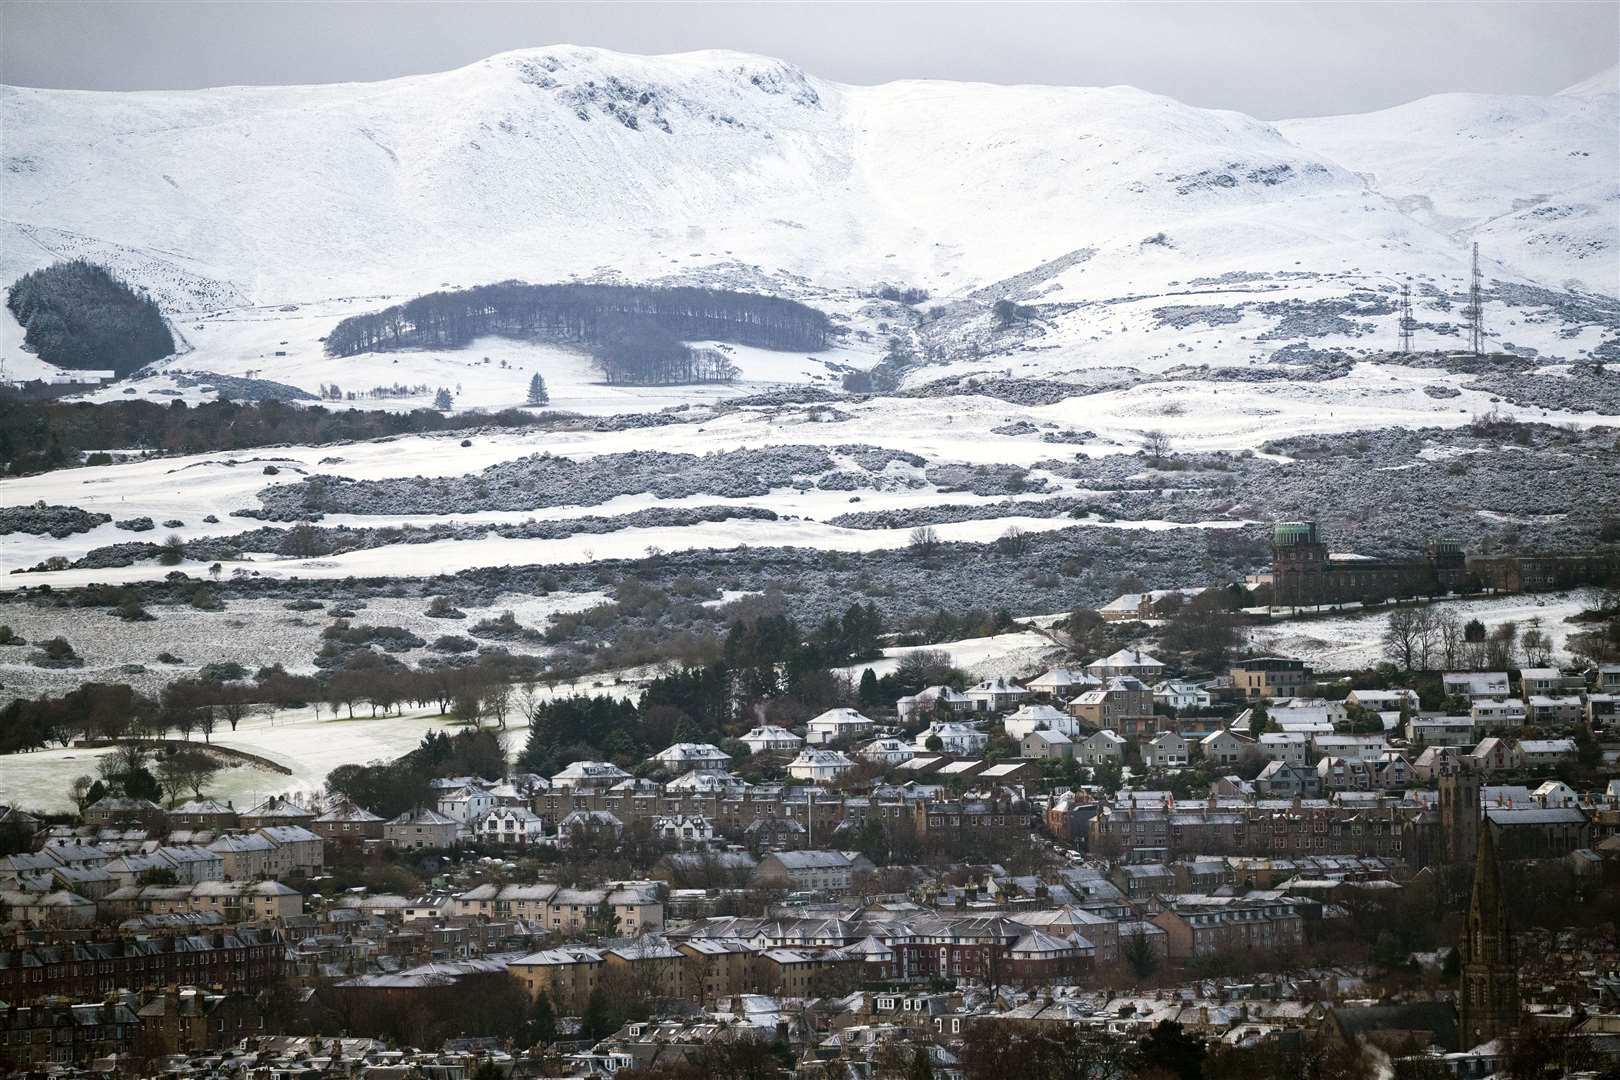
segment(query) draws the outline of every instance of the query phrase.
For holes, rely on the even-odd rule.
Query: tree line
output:
[[[79,369],[109,369],[121,376],[174,352],[174,340],[155,302],[115,277],[106,268],[84,260],[61,262],[22,276],[7,291],[7,306],[25,330],[25,343],[41,359],[60,367]]]
[[[447,416],[428,408],[405,412],[334,410],[314,405],[302,407],[274,401],[254,403],[214,402],[191,405],[177,399],[165,405],[143,400],[100,404],[25,399],[23,395],[0,388],[0,471],[24,475],[80,464],[109,464],[112,459],[101,451],[134,448],[173,453],[190,453],[245,449],[284,443],[311,445],[478,427],[520,427],[546,422],[539,416],[516,409],[492,414],[470,413]]]
[[[477,337],[489,335],[550,340],[588,346],[609,382],[664,383],[734,379],[735,366],[713,350],[691,349],[685,341],[716,340],[770,349],[815,351],[827,347],[832,327],[825,313],[791,300],[741,292],[703,288],[581,284],[536,285],[508,281],[462,290],[429,293],[380,311],[346,318],[326,336],[327,353],[339,357],[402,349],[464,347]]]

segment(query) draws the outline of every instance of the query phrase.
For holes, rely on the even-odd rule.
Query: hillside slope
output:
[[[1165,231],[1181,240],[1170,259],[1147,259],[1136,282],[1111,272],[1106,287],[1125,291],[1165,277],[1302,266],[1333,273],[1389,249],[1390,272],[1450,267],[1471,228],[1566,191],[1584,215],[1614,189],[1613,104],[1600,93],[1539,99],[1435,98],[1379,114],[1270,125],[1239,114],[1199,109],[1137,90],[908,82],[857,88],[818,80],[781,61],[721,51],[643,58],[572,46],[507,53],[456,71],[371,84],[114,94],[5,88],[0,118],[7,132],[0,270],[7,278],[64,253],[95,253],[179,308],[286,302],[365,293],[399,293],[511,277],[539,280],[611,270],[636,278],[702,272],[799,275],[822,287],[903,281],[947,293],[1015,275],[1080,248],[1135,257],[1142,241]],[[1550,258],[1558,278],[1581,277],[1589,253]],[[1527,261],[1524,277],[1545,277],[1546,255]],[[1521,269],[1503,252],[1503,273]]]

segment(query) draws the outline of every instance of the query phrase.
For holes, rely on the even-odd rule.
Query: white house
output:
[[[1168,731],[1160,733],[1141,746],[1141,753],[1144,766],[1150,769],[1178,768],[1186,766],[1189,761],[1189,741],[1178,733]]]
[[[916,751],[939,750],[963,756],[973,756],[982,752],[989,741],[989,735],[967,724],[935,721],[915,736],[914,743]],[[937,738],[941,744],[937,747],[930,747],[929,742]]]
[[[829,709],[808,722],[805,743],[810,746],[825,746],[836,742],[857,740],[872,737],[874,722],[852,708]]]
[[[764,724],[753,728],[739,740],[749,747],[751,753],[780,752],[797,753],[804,740],[787,729],[776,725]]]
[[[1179,711],[1210,708],[1212,701],[1212,696],[1208,690],[1194,683],[1177,680],[1166,680],[1153,685],[1153,693],[1155,704],[1169,707]]]
[[[919,713],[929,713],[943,710],[953,715],[964,714],[975,710],[974,700],[948,686],[937,685],[926,688],[915,695],[898,699],[896,709],[899,718],[903,723]]]
[[[806,748],[787,767],[788,774],[795,779],[817,783],[825,783],[835,781],[854,768],[855,762],[837,750],[818,750]]]
[[[1383,690],[1371,689],[1350,691],[1346,699],[1347,704],[1353,704],[1364,710],[1373,712],[1392,711],[1399,711],[1404,707],[1413,710],[1419,709],[1419,697],[1415,690],[1402,688],[1393,690]]]
[[[1308,734],[1300,732],[1265,732],[1259,736],[1259,751],[1261,756],[1271,761],[1280,761],[1289,765],[1303,767],[1308,763],[1310,747],[1310,738]]]
[[[712,744],[700,743],[676,743],[652,756],[653,760],[672,772],[680,773],[695,770],[725,770],[731,762],[731,756]]]
[[[1531,796],[1544,808],[1561,808],[1577,806],[1579,802],[1579,797],[1576,791],[1563,781],[1546,781],[1531,792]]]
[[[1315,752],[1320,755],[1343,757],[1348,759],[1367,760],[1376,759],[1388,749],[1388,745],[1382,735],[1339,735],[1318,734],[1313,737],[1312,741]]]
[[[1100,679],[1116,676],[1133,676],[1150,682],[1158,679],[1166,666],[1148,653],[1134,649],[1122,649],[1113,654],[1088,664],[1085,671]]]
[[[604,790],[625,779],[629,778],[630,774],[608,762],[594,761],[576,761],[550,779],[554,789],[581,792]]]
[[[1447,696],[1456,696],[1471,699],[1505,698],[1510,694],[1507,672],[1475,672],[1471,673],[1446,673],[1442,675],[1443,692]]]
[[[543,820],[527,808],[512,806],[499,806],[487,813],[477,821],[474,832],[479,842],[512,846],[526,846],[543,842],[546,838]]]
[[[1004,732],[1015,741],[1020,742],[1034,730],[1041,729],[1061,732],[1072,737],[1080,732],[1080,724],[1072,714],[1044,704],[1026,704],[1003,720]]]
[[[973,704],[973,710],[979,712],[999,712],[1017,707],[1031,696],[1030,691],[1000,676],[976,683],[963,693]]]
[[[1472,717],[1432,716],[1428,717],[1415,717],[1407,721],[1407,738],[1410,743],[1421,743],[1428,746],[1471,747],[1476,743],[1475,723]]]
[[[1518,728],[1525,724],[1527,717],[1527,711],[1524,703],[1516,699],[1474,699],[1471,708],[1471,716],[1475,729],[1481,732],[1506,728]]]
[[[1102,679],[1065,667],[1054,667],[1036,678],[1026,682],[1026,688],[1034,694],[1065,701],[1079,694],[1102,686]]]
[[[1077,743],[1075,747],[1075,760],[1087,765],[1120,764],[1123,760],[1125,740],[1120,736],[1111,730],[1104,729]]]
[[[666,793],[677,795],[709,795],[736,796],[746,792],[750,785],[741,778],[727,771],[715,770],[696,770],[684,774],[670,781],[663,789]]]
[[[481,787],[469,785],[438,794],[436,810],[442,815],[459,823],[463,836],[472,835],[474,823],[487,814],[497,805],[498,800],[493,793]]]
[[[1565,760],[1573,759],[1576,754],[1576,746],[1574,740],[1570,738],[1537,740],[1519,740],[1518,747],[1523,763],[1527,766],[1553,765]]]
[[[1238,764],[1245,756],[1257,750],[1255,740],[1247,735],[1230,729],[1220,729],[1205,736],[1199,741],[1201,753],[1205,760],[1222,765]]]
[[[857,750],[856,754],[863,759],[887,767],[896,766],[912,758],[916,753],[916,749],[899,738],[880,738],[864,745]]]
[[[715,839],[715,831],[711,822],[703,815],[677,815],[657,817],[652,821],[652,834],[663,841],[676,842],[682,846],[707,845]]]

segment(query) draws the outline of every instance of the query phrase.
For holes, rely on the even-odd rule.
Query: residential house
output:
[[[1105,729],[1098,732],[1077,743],[1074,755],[1077,761],[1089,766],[1106,765],[1122,765],[1124,756],[1125,740],[1113,731]]]
[[[855,767],[855,762],[838,750],[820,750],[805,748],[787,767],[788,774],[795,779],[817,783],[829,783],[835,781]]]
[[[1032,695],[1030,691],[1002,677],[998,676],[968,687],[964,694],[973,704],[973,711],[984,713],[997,713],[1018,707]]]
[[[1260,771],[1253,784],[1262,798],[1315,798],[1321,795],[1324,780],[1316,769],[1280,760],[1272,760]]]
[[[924,689],[915,695],[899,698],[896,703],[897,715],[902,724],[919,715],[961,715],[975,711],[975,702],[964,694],[946,685],[936,685]]]
[[[237,827],[239,814],[230,806],[207,798],[196,798],[183,803],[168,811],[168,818],[171,828],[180,829],[223,831]]]
[[[1024,686],[1038,698],[1065,702],[1087,690],[1101,687],[1102,679],[1065,667],[1054,667],[1035,678],[1026,682]]]
[[[558,844],[565,849],[583,846],[598,846],[618,841],[624,830],[624,824],[617,816],[608,811],[581,809],[570,812],[558,822]]]
[[[222,861],[224,879],[228,881],[249,881],[276,876],[290,868],[290,862],[285,864],[274,843],[258,833],[227,834],[218,838],[208,845],[208,849],[218,855]]]
[[[1154,700],[1157,705],[1174,709],[1178,712],[1208,709],[1212,704],[1212,695],[1208,690],[1194,683],[1178,680],[1165,680],[1152,685]]]
[[[1551,696],[1536,694],[1526,698],[1526,721],[1531,724],[1564,726],[1583,722],[1585,715],[1585,703],[1580,695]]]
[[[575,761],[550,779],[553,789],[560,791],[570,791],[580,794],[605,790],[622,781],[630,778],[630,774],[609,762],[593,761]]]
[[[1521,669],[1520,676],[1521,698],[1527,702],[1534,696],[1556,697],[1583,693],[1587,688],[1585,677],[1578,674],[1566,675],[1558,668],[1526,668]]]
[[[1471,706],[1471,718],[1477,733],[1486,733],[1519,728],[1525,725],[1527,717],[1527,705],[1516,699],[1475,699]]]
[[[1517,744],[1524,765],[1528,767],[1545,766],[1552,766],[1575,758],[1577,750],[1574,740],[1570,738],[1521,740]]]
[[[1189,763],[1190,749],[1189,740],[1175,732],[1166,731],[1158,734],[1141,746],[1141,754],[1144,767],[1150,769],[1165,769],[1186,767]]]
[[[308,827],[329,842],[356,844],[369,840],[382,840],[385,822],[383,818],[346,800],[336,800],[319,816]]]
[[[257,834],[278,848],[280,873],[299,873],[312,876],[320,873],[324,865],[324,843],[321,837],[309,829],[296,825],[261,827]]]
[[[825,711],[807,723],[805,742],[811,746],[825,746],[836,743],[851,742],[872,737],[874,726],[873,721],[853,709],[839,708]]]
[[[968,724],[935,721],[916,735],[914,742],[917,751],[942,751],[964,756],[976,755],[983,751],[989,740],[987,734]],[[934,740],[938,740],[938,745],[930,745]]]
[[[1467,755],[1468,763],[1471,767],[1487,774],[1497,771],[1521,767],[1523,763],[1523,756],[1514,742],[1494,736],[1488,736],[1480,741],[1478,745]]]
[[[695,770],[723,771],[729,768],[732,758],[713,744],[701,743],[676,743],[653,755],[651,759],[670,772],[678,774]]]
[[[653,835],[661,841],[677,843],[681,846],[706,846],[715,840],[716,834],[712,823],[704,815],[672,815],[654,818],[651,827]]]
[[[1346,699],[1347,704],[1352,704],[1368,712],[1382,712],[1389,711],[1400,712],[1403,708],[1415,711],[1420,707],[1419,697],[1416,691],[1408,688],[1390,690],[1362,689],[1350,691]]]
[[[1077,720],[1070,714],[1046,704],[1026,704],[1002,720],[1003,728],[1008,737],[1017,743],[1031,732],[1040,728],[1061,732],[1072,737],[1080,733],[1081,727]]]
[[[1159,681],[1166,665],[1149,654],[1140,650],[1127,648],[1122,649],[1107,657],[1094,661],[1086,666],[1087,673],[1099,679],[1128,676],[1151,682]]]
[[[1198,742],[1199,750],[1204,760],[1220,765],[1236,765],[1249,755],[1259,753],[1256,740],[1243,732],[1224,727],[1203,737]]]
[[[1307,692],[1314,682],[1314,674],[1303,660],[1280,657],[1261,657],[1237,661],[1230,670],[1233,688],[1247,699],[1268,699],[1300,696]]]
[[[274,795],[252,808],[239,814],[239,826],[246,831],[274,825],[298,825],[308,827],[319,814],[284,795]]]
[[[1366,760],[1376,758],[1388,750],[1388,744],[1382,735],[1352,735],[1320,734],[1313,737],[1312,742],[1314,750],[1317,754]]]
[[[912,758],[916,753],[915,748],[901,739],[889,737],[875,740],[860,747],[856,752],[856,756],[886,768],[892,768]]]
[[[753,728],[741,737],[740,741],[749,747],[751,754],[770,753],[797,753],[804,740],[786,728],[770,724],[763,724]]]
[[[1310,756],[1310,736],[1304,733],[1292,732],[1265,732],[1260,735],[1258,746],[1260,755],[1270,761],[1279,761],[1290,765],[1302,767],[1307,764]]]
[[[1020,744],[1020,755],[1025,758],[1036,759],[1049,759],[1072,758],[1075,753],[1075,744],[1069,736],[1060,731],[1044,729],[1037,729],[1024,736]]]
[[[1469,672],[1465,673],[1446,673],[1442,675],[1443,693],[1449,697],[1454,696],[1472,700],[1479,699],[1499,699],[1508,697],[1510,692],[1508,674],[1504,672]]]
[[[451,848],[458,843],[460,832],[460,823],[431,809],[424,807],[405,812],[384,824],[384,842],[390,847],[400,849]]]
[[[524,847],[544,842],[546,838],[544,820],[526,807],[512,806],[497,806],[475,822],[474,833],[479,842],[505,846]]]
[[[766,887],[786,888],[792,891],[815,891],[839,894],[849,891],[855,872],[872,869],[872,864],[860,855],[852,856],[840,851],[807,850],[770,853],[762,858],[754,874],[754,882]]]
[[[1422,716],[1409,719],[1406,726],[1406,735],[1409,743],[1430,747],[1434,746],[1449,747],[1470,747],[1476,744],[1474,721],[1472,717],[1440,716]]]

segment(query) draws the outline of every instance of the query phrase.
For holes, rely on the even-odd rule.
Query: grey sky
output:
[[[1130,84],[1203,106],[1233,108],[1268,119],[1370,110],[1447,90],[1547,94],[1620,62],[1620,5],[1610,1],[1453,2],[1179,3],[846,3],[436,2],[432,0],[206,0],[0,0],[0,81],[16,85],[96,89],[148,89],[369,80],[448,69],[509,49],[572,42],[646,54],[726,47],[782,57],[821,77],[856,83],[922,78],[1088,85]]]

